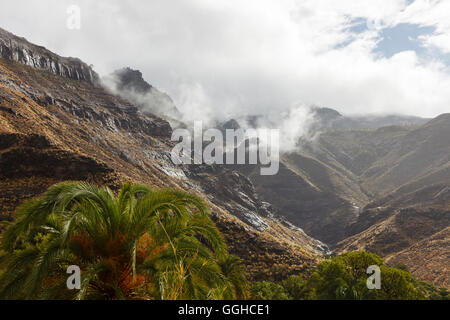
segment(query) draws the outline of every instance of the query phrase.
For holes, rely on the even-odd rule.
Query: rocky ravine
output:
[[[432,282],[438,286],[450,286],[445,279],[450,279],[450,258],[447,247],[448,241],[436,241],[437,235],[441,239],[449,233],[440,233],[450,226],[450,135],[450,114],[443,114],[431,120],[411,117],[391,116],[368,118],[362,122],[361,118],[344,117],[334,110],[313,108],[315,122],[311,125],[310,139],[307,134],[299,143],[297,150],[282,155],[279,173],[274,176],[260,176],[255,166],[235,166],[234,168],[250,178],[260,199],[271,203],[278,212],[312,236],[327,243],[336,254],[357,250],[364,250],[376,253],[386,259],[390,265],[405,264],[420,279]],[[437,256],[429,263],[431,253]],[[413,252],[416,258],[410,259]]]
[[[385,258],[390,265],[404,264],[420,279],[431,282],[438,286],[449,287],[450,269],[450,256],[448,250],[448,232],[442,232],[450,226],[450,143],[448,139],[450,132],[450,114],[443,114],[423,124],[400,126],[389,126],[376,129],[359,129],[331,130],[322,133],[316,141],[303,146],[295,157],[310,157],[326,169],[319,175],[314,167],[291,156],[290,162],[306,175],[320,189],[334,189],[334,193],[356,204],[357,209],[356,214],[341,230],[339,242],[331,243],[336,253],[358,250],[364,250],[374,252]],[[321,235],[312,234],[320,239]],[[431,262],[429,257],[435,255]]]
[[[42,48],[1,30],[0,35],[1,52],[0,69],[0,219],[14,219],[14,209],[25,200],[40,194],[53,184],[65,180],[85,180],[117,189],[123,181],[134,181],[158,187],[174,187],[198,193],[209,202],[213,219],[225,235],[231,251],[244,259],[252,279],[281,279],[290,274],[302,273],[307,275],[320,259],[320,255],[326,250],[326,246],[278,216],[269,203],[261,201],[255,191],[252,183],[243,175],[230,169],[211,166],[173,166],[169,156],[173,144],[170,140],[172,130],[168,122],[149,113],[144,112],[128,101],[109,92],[98,84],[98,75],[85,64],[76,59],[62,58]]]
[[[86,180],[116,188],[125,181],[143,182],[157,187],[170,186],[198,193],[209,202],[213,219],[225,235],[232,252],[243,258],[253,279],[280,279],[295,273],[308,274],[328,247],[308,234],[327,243],[338,253],[354,250],[368,250],[383,256],[391,265],[406,264],[418,278],[448,287],[450,259],[448,252],[448,236],[450,201],[450,146],[449,142],[450,114],[445,114],[430,121],[408,117],[393,117],[358,119],[345,117],[330,109],[316,109],[315,139],[301,141],[297,151],[282,155],[279,174],[275,176],[260,176],[258,166],[174,166],[170,159],[172,129],[165,115],[178,112],[170,98],[145,82],[140,71],[121,69],[114,93],[103,88],[96,73],[78,59],[61,57],[0,29],[0,219],[13,219],[14,209],[24,200],[42,193],[52,184],[66,180]],[[224,127],[239,127],[237,121],[229,121]]]

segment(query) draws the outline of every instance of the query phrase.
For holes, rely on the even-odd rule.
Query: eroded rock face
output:
[[[26,39],[18,37],[0,28],[0,57],[40,69],[45,70],[64,77],[77,80],[83,80],[94,84],[98,79],[98,75],[86,64],[80,60],[75,58],[69,58],[61,57],[46,50],[45,48],[31,44]]]
[[[42,71],[39,65],[31,65],[14,59],[7,52],[8,59],[0,59],[0,220],[9,220],[14,217],[14,211],[23,201],[40,195],[53,184],[68,180],[81,180],[108,186],[116,190],[126,181],[147,184],[156,188],[165,187],[177,188],[198,194],[206,200],[217,225],[224,234],[231,251],[243,258],[252,279],[281,279],[291,274],[306,273],[317,263],[321,250],[317,247],[320,243],[288,225],[274,218],[270,204],[259,201],[252,184],[245,176],[222,167],[219,171],[213,166],[175,166],[170,160],[170,152],[174,144],[170,139],[172,129],[167,121],[141,109],[132,102],[90,82]]]
[[[134,70],[130,68],[122,68],[124,69],[117,70],[112,73],[111,77],[113,77],[116,82],[118,91],[123,91],[123,90],[127,91],[134,91],[141,94],[145,94],[151,91],[153,87],[143,79],[142,73],[138,70]]]
[[[282,215],[286,219],[305,230],[307,234],[328,244],[332,244],[345,237],[344,228],[355,218],[356,214],[352,211],[349,203],[343,199],[330,192],[325,192],[312,187],[309,182],[285,165],[284,163],[280,162],[279,171],[277,175],[269,176],[264,176],[260,175],[258,166],[242,165],[236,165],[231,167],[248,177],[254,186],[256,192],[262,200],[271,203]]]
[[[54,99],[55,104],[65,111],[73,115],[86,120],[99,123],[111,131],[116,131],[120,129],[126,130],[132,132],[142,132],[151,136],[170,137],[172,133],[172,129],[167,121],[140,113],[135,107],[122,108],[118,108],[114,105],[97,107],[100,106],[79,105],[74,101],[63,99]]]
[[[115,93],[134,103],[141,111],[148,112],[167,119],[180,120],[182,116],[172,99],[169,95],[159,90],[145,81],[141,72],[128,67],[114,71],[110,76],[102,78],[103,85],[107,87]]]
[[[231,213],[251,227],[261,232],[265,231],[269,227],[262,217],[268,217],[271,213],[268,208],[257,196],[253,184],[244,176],[236,171],[229,170],[217,165],[192,165],[190,166],[185,166],[184,169],[186,176],[200,183],[205,193],[212,196],[211,201],[226,208]]]

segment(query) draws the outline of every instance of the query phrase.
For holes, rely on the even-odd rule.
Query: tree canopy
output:
[[[15,222],[11,223],[2,237],[0,267],[4,271],[0,278],[0,298],[8,299],[222,299],[246,298],[247,282],[239,258],[228,255],[224,239],[207,214],[207,208],[203,200],[194,195],[174,189],[155,189],[142,185],[125,184],[116,196],[109,188],[78,182],[67,182],[53,186],[41,197],[26,202],[17,210]],[[68,290],[66,282],[68,276],[66,271],[69,265],[79,266],[82,275],[81,290]]]

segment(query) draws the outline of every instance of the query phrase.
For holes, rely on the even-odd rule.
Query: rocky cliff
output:
[[[243,258],[253,279],[281,279],[290,274],[308,274],[331,245],[337,253],[353,250],[368,250],[382,255],[391,264],[404,263],[419,277],[440,286],[448,286],[450,258],[448,254],[448,235],[450,202],[449,115],[443,115],[424,124],[422,119],[404,117],[365,119],[362,129],[356,125],[360,121],[348,118],[331,109],[318,111],[315,139],[300,140],[298,150],[282,155],[279,174],[274,176],[260,176],[258,166],[173,165],[170,158],[172,128],[163,112],[175,107],[172,100],[145,81],[140,72],[127,68],[115,74],[116,88],[104,88],[97,75],[84,63],[74,58],[64,58],[0,29],[0,220],[14,220],[14,209],[26,199],[39,195],[51,185],[63,180],[85,180],[117,189],[125,180],[144,183],[157,187],[175,187],[197,193],[209,203],[212,217],[226,237],[231,252]],[[222,130],[239,127],[239,123],[233,120],[219,125]]]
[[[61,73],[57,70],[46,68],[44,63],[36,65],[23,57],[17,59],[7,52],[0,59],[0,220],[14,220],[14,210],[23,201],[42,193],[52,184],[66,180],[85,180],[117,189],[125,181],[145,183],[155,187],[174,187],[197,193],[209,203],[212,217],[225,236],[231,252],[243,258],[253,279],[281,279],[290,274],[308,274],[326,250],[326,246],[303,232],[271,211],[271,205],[260,200],[251,182],[240,173],[229,169],[210,166],[175,166],[170,159],[170,151],[175,143],[170,140],[172,129],[167,121],[160,118],[102,87],[92,78],[83,78],[81,71],[71,59],[60,58],[43,48],[29,44],[24,40],[6,33],[21,49],[26,48],[29,57],[44,57],[50,61],[56,61],[74,71]],[[11,53],[16,46],[5,46]]]
[[[98,79],[98,75],[87,64],[76,58],[69,58],[61,57],[47,50],[43,47],[29,43],[26,39],[18,37],[0,28],[0,57],[6,59],[11,60],[30,66],[40,69],[45,70],[64,77],[77,80],[83,80],[94,84]]]
[[[337,254],[349,251],[362,250],[373,252],[387,259],[391,263],[402,263],[408,266],[417,277],[440,286],[448,286],[448,282],[442,279],[450,278],[450,258],[447,247],[448,239],[434,241],[449,235],[444,230],[450,226],[450,144],[448,139],[450,124],[449,114],[443,114],[432,120],[403,116],[363,117],[347,117],[332,109],[312,108],[314,122],[310,126],[310,134],[300,139],[296,150],[282,154],[279,173],[274,176],[260,176],[255,166],[234,166],[251,180],[260,199],[270,202],[277,212],[310,235],[326,243]],[[432,264],[428,262],[431,254],[437,255]]]
[[[177,108],[170,96],[154,87],[144,80],[142,73],[138,70],[134,70],[128,67],[117,70],[108,76],[102,79],[103,84],[107,87],[114,93],[121,96],[130,101],[143,111],[151,113],[172,121],[173,122],[182,120],[182,115]]]
[[[391,125],[373,129],[330,129],[323,132],[312,142],[305,142],[297,152],[287,157],[288,163],[320,190],[329,191],[353,204],[355,214],[352,219],[335,223],[339,227],[334,239],[338,242],[327,242],[338,253],[357,250],[364,250],[374,252],[387,259],[390,264],[400,263],[407,265],[414,274],[421,279],[432,282],[438,286],[448,286],[448,281],[442,280],[450,278],[450,258],[445,237],[449,233],[442,231],[450,226],[450,144],[447,138],[450,134],[450,114],[443,114],[425,123],[405,126]],[[321,240],[325,235],[318,233],[310,233]],[[429,259],[432,254],[438,255],[430,263]],[[334,214],[325,214],[331,220]]]

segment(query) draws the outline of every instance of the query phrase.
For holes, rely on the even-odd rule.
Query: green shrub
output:
[[[448,298],[448,291],[435,289],[432,285],[419,282],[406,270],[387,267],[381,258],[373,253],[361,252],[352,252],[328,259],[319,264],[307,282],[299,276],[291,276],[286,280],[276,283],[265,281],[255,283],[252,288],[252,299],[270,299],[277,300],[292,299],[296,300],[311,299],[326,299],[330,300],[341,299],[358,299],[405,300],[430,298],[431,299],[443,299]],[[381,289],[375,289],[371,290],[367,288],[367,280],[370,275],[366,273],[367,268],[372,265],[380,266],[381,276]]]
[[[320,264],[312,276],[308,284],[315,293],[316,298],[321,299],[399,299],[403,300],[416,299],[423,299],[425,296],[418,283],[409,272],[394,268],[390,268],[385,265],[382,259],[373,253],[361,252],[350,252],[326,261]],[[381,273],[381,289],[368,290],[366,283],[369,276],[366,272],[367,268],[372,265],[376,265],[380,267]]]
[[[259,300],[290,300],[290,298],[283,286],[277,283],[266,281],[263,281],[254,283],[251,289],[251,295],[252,299]]]

